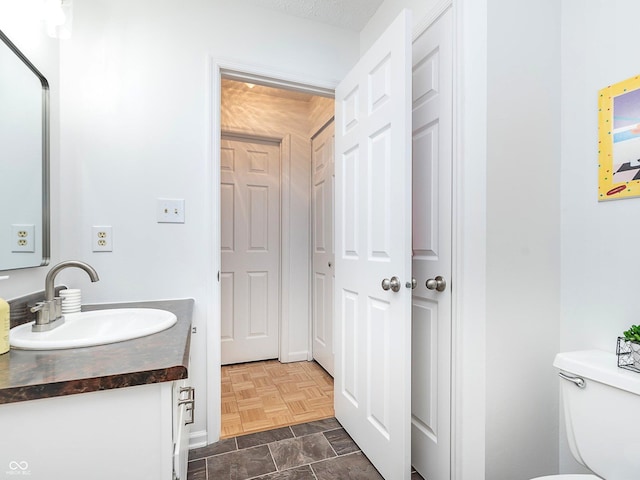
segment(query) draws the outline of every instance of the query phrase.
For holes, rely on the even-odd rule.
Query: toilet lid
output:
[[[554,475],[541,477],[537,477],[530,480],[601,480],[600,478],[594,475],[588,474],[563,474],[561,475]]]

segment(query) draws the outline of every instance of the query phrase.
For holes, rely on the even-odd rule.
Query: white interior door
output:
[[[222,364],[228,364],[278,358],[279,328],[280,210],[280,146],[273,143],[227,138],[223,136],[221,143],[220,167],[221,225],[221,352]]]
[[[417,281],[412,300],[412,412],[411,433],[413,466],[426,479],[450,479],[451,440],[451,296],[452,132],[452,13],[450,9],[413,42],[413,274]],[[425,286],[427,279],[433,279],[430,290]],[[439,289],[437,280],[442,277]]]
[[[332,122],[312,139],[312,176],[313,274],[312,347],[313,357],[330,375],[334,376],[333,320],[334,255],[334,196],[335,186],[334,163],[334,123]]]
[[[336,89],[336,226],[335,291],[336,340],[334,393],[336,417],[383,476],[390,480],[408,479],[410,475],[410,439],[411,323],[410,312],[411,290],[404,287],[411,277],[411,71],[410,12],[404,10]]]

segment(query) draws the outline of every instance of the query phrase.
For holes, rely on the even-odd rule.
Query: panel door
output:
[[[334,374],[333,322],[334,308],[333,300],[334,274],[334,243],[333,238],[335,177],[334,172],[334,122],[328,125],[312,139],[312,219],[313,233],[312,237],[313,259],[313,277],[312,282],[313,294],[312,327],[312,345],[313,357],[330,375]]]
[[[390,480],[408,479],[410,475],[410,420],[411,290],[404,285],[411,277],[411,63],[410,12],[404,10],[340,84],[336,91],[336,251],[335,294],[336,338],[334,397],[336,417],[383,476]]]
[[[413,466],[426,479],[449,479],[451,458],[451,272],[452,126],[452,13],[450,9],[414,41],[413,53],[413,274],[417,281],[412,298],[412,410],[411,433]],[[435,280],[441,276],[446,285],[441,284],[441,292]],[[432,290],[426,287],[426,279],[432,279]]]
[[[277,358],[279,354],[279,331],[280,205],[280,145],[223,137],[221,143],[221,294],[221,348],[222,364],[228,364]]]

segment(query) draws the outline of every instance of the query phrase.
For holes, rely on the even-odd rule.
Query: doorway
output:
[[[449,419],[438,414],[446,411],[443,409],[439,409],[437,404],[441,402],[441,396],[432,396],[433,392],[443,393],[450,392],[453,385],[450,384],[450,388],[444,388],[438,384],[436,389],[431,388],[435,386],[434,379],[443,378],[447,378],[449,382],[451,378],[450,364],[447,364],[448,371],[439,371],[441,363],[437,359],[432,357],[428,359],[431,361],[430,365],[431,369],[427,372],[426,378],[422,377],[422,380],[417,380],[424,389],[424,396],[430,403],[425,403],[429,408],[420,413],[424,416],[420,420],[422,426],[427,426],[424,429],[428,437],[434,438],[433,434],[434,432],[433,426],[439,429],[439,432],[435,432],[442,440],[446,438],[445,432],[451,432],[452,421],[450,411],[446,412]],[[431,78],[436,80],[434,88],[428,89],[420,100],[425,102],[437,97],[440,90],[438,83],[441,79],[438,77],[439,69],[436,64],[432,60],[437,59],[443,51],[441,46],[436,45],[435,50],[425,51],[424,55],[413,57],[416,62],[415,67],[425,67],[423,68],[416,68],[415,71],[418,75],[424,75],[416,80],[423,82]],[[419,136],[413,141],[429,140],[424,144],[430,152],[438,152],[439,140],[439,135],[431,135],[431,133],[437,133],[439,129],[438,123],[433,121],[427,121],[422,126],[419,132],[413,132]],[[391,76],[384,74],[388,69],[382,61],[373,66],[374,68],[378,65],[381,65],[385,68],[377,69],[374,73],[378,74],[372,82],[372,86],[376,89],[374,92],[375,93],[380,105],[384,105],[387,97],[385,96],[384,83]],[[403,278],[400,280],[391,278],[387,283],[387,288],[385,288],[385,282],[382,283],[382,290],[389,290],[390,286],[395,295],[402,289],[411,287],[410,274],[408,279]],[[345,399],[353,404],[358,400],[362,400],[362,404],[366,407],[366,403],[371,401],[376,402],[380,400],[381,396],[375,395],[371,395],[367,389],[353,389],[354,394],[362,394],[359,399],[352,395],[353,398]],[[441,322],[435,322],[435,318],[433,315],[430,320],[432,320],[430,328],[421,328],[425,336],[431,336],[431,338],[445,338],[441,335],[433,335],[442,332],[448,329],[450,333],[451,324],[451,318],[449,318],[449,324],[443,325],[444,329],[436,329],[435,324]],[[356,90],[350,90],[347,94],[345,101],[346,106],[354,106],[347,111],[348,117],[345,126],[348,126],[357,120],[357,115],[359,111],[357,107],[357,102],[353,101],[349,105],[349,101],[356,97],[353,94],[351,99],[347,96],[352,92],[356,92]],[[452,441],[450,437],[442,442],[438,443],[447,449],[445,450],[440,450],[435,454],[442,458],[444,468],[449,469],[451,464],[451,456],[449,450]],[[437,351],[438,356],[442,355],[451,359],[452,355],[451,347],[453,342],[449,338],[449,341],[442,341],[442,348]],[[378,431],[381,431],[384,437],[385,433],[382,421],[387,419],[384,416],[387,410],[383,407],[379,408],[380,414],[376,417],[378,419]],[[408,441],[403,441],[403,446],[399,449],[398,454],[403,456],[403,462],[410,460],[411,455],[407,453],[407,447],[411,443]],[[382,146],[380,150],[384,153],[379,157],[384,159],[388,158],[388,152],[382,147],[386,137],[384,137],[386,130],[383,129],[374,133],[379,133],[379,139]],[[367,454],[372,451],[372,462],[377,465],[380,458],[385,456],[385,453],[381,451],[374,451],[375,449],[367,448]],[[371,196],[366,199],[371,200],[372,204],[379,203],[384,206],[389,205],[390,202],[385,203],[377,197]],[[384,182],[387,177],[382,174],[372,179],[372,185]],[[372,306],[378,309],[374,313],[379,311],[383,313],[384,307],[387,303],[381,302]],[[376,287],[380,289],[380,275],[372,275],[372,280],[376,282]],[[382,344],[386,341],[386,337],[376,334],[377,336],[373,339]],[[431,284],[435,282],[435,286],[432,285],[436,292],[443,292],[438,288],[441,282],[435,279]],[[360,219],[362,216],[353,215],[354,222],[344,221],[345,225],[350,226],[354,224],[356,219]],[[382,369],[372,369],[366,372],[369,374],[376,374]],[[350,154],[355,155],[356,151],[352,149],[345,151],[344,155]],[[376,241],[381,239],[381,241],[387,238],[383,235],[376,237],[372,237]],[[424,289],[424,279],[419,279],[420,288]],[[345,390],[345,385],[336,386],[336,396],[339,388]],[[365,249],[354,249],[353,252],[357,253],[361,251],[363,252],[368,251]],[[405,426],[409,425],[410,419],[408,418],[402,422]],[[387,395],[395,394],[395,391],[389,393],[389,388],[383,392]],[[421,343],[421,346],[430,345],[432,342],[426,341]],[[399,297],[389,297],[389,304]],[[437,205],[431,204],[432,209],[431,212],[435,212]],[[397,349],[392,349],[394,354],[398,354],[402,352]],[[451,110],[451,99],[448,98],[448,109]],[[360,337],[370,341],[373,337],[360,336]],[[370,353],[371,359],[378,361],[376,356]],[[347,169],[345,173],[355,175],[355,169],[353,173]],[[365,234],[357,236],[353,236],[353,238],[364,238]],[[386,322],[387,318],[383,318],[380,315],[373,320],[379,318]],[[353,379],[357,379],[357,371],[354,370]],[[355,189],[347,189],[346,192],[349,193],[356,191]],[[395,271],[384,274],[388,277],[396,272]],[[348,427],[350,433],[358,428]],[[389,325],[388,331],[392,332],[394,327]],[[402,374],[404,379],[410,376],[405,373]],[[449,163],[447,168],[451,168],[451,159],[449,158]],[[380,211],[380,208],[374,208],[370,211]],[[451,399],[449,399],[446,405],[451,406]],[[451,20],[451,14],[447,16],[449,23]],[[378,249],[374,253],[387,251]],[[403,271],[401,275],[402,277],[406,276],[406,272]],[[358,444],[361,444],[360,440],[354,437]],[[351,240],[352,236],[346,236],[347,240]],[[407,471],[406,467],[402,467],[403,472]],[[422,188],[428,183],[420,184]],[[389,172],[391,167],[387,161]],[[389,379],[392,375],[387,371]],[[449,283],[448,287],[450,292],[451,283]],[[410,348],[403,350],[408,353]],[[450,34],[447,41],[451,41]],[[451,129],[451,125],[447,125],[447,128]],[[380,219],[376,217],[373,219],[377,221]],[[394,289],[394,281],[395,285],[399,289]],[[362,351],[369,351],[366,347]],[[427,289],[431,290],[430,286],[426,286]],[[284,351],[281,348],[281,357]],[[362,357],[353,356],[354,359]],[[390,214],[386,217],[393,218]],[[403,298],[407,295],[400,294]],[[449,80],[445,79],[444,81],[451,81],[449,76]],[[417,89],[414,93],[420,93]],[[452,216],[451,211],[447,215]],[[451,227],[449,227],[449,233],[451,233]],[[446,302],[452,302],[449,298]],[[370,189],[376,190],[375,186]],[[377,362],[383,366],[381,361]],[[376,255],[369,255],[375,258]],[[448,35],[445,31],[443,35]],[[449,116],[447,122],[451,120]],[[435,143],[430,141],[435,139]],[[407,415],[402,415],[403,419]],[[341,187],[337,186],[338,191]],[[410,269],[404,269],[410,272]],[[439,308],[436,310],[445,310]],[[413,455],[417,457],[418,453]],[[443,14],[440,18],[444,18]],[[427,133],[430,135],[422,135]],[[451,140],[447,141],[451,144]],[[356,163],[352,161],[352,165]],[[436,274],[434,277],[440,276]],[[357,313],[357,309],[353,311]],[[383,247],[387,246],[384,243]],[[429,277],[432,274],[428,273]],[[436,303],[432,302],[433,306]],[[397,373],[393,372],[394,376]],[[345,380],[350,380],[350,377]],[[432,166],[436,168],[433,163]],[[424,291],[422,296],[424,297]],[[346,313],[350,313],[348,310]]]
[[[315,250],[322,250],[333,233],[325,229],[322,245],[313,240],[316,196],[312,184],[312,171],[332,170],[330,137],[323,141],[323,148],[312,148],[317,137],[326,138],[327,120],[333,118],[333,98],[234,80],[223,76],[221,83],[220,201],[221,207],[221,308],[222,420],[221,431],[223,436],[262,430],[288,424],[292,424],[333,415],[332,378],[314,362],[306,362],[314,356],[310,349],[318,311],[317,305],[327,305],[320,312],[329,319],[322,322],[323,334],[332,332],[323,327],[331,324],[332,307],[325,302],[332,285],[326,282],[322,300],[316,303],[317,275],[312,275]],[[288,365],[302,361],[302,372],[278,368],[278,360]],[[332,194],[330,185],[326,195]]]
[[[220,336],[222,343],[221,364],[277,358],[283,362],[311,360],[309,319],[312,313],[311,270],[312,266],[311,243],[311,139],[333,114],[333,99],[327,96],[268,86],[236,79],[233,75],[223,73],[221,81],[220,128],[222,135],[220,172],[222,212],[221,224],[235,221],[231,197],[234,197],[241,218],[250,219],[251,202],[256,206],[255,224],[243,229],[236,222],[232,228],[222,227],[221,260],[222,315]],[[255,180],[245,182],[245,196],[240,195],[229,180],[232,158],[234,150],[228,146],[231,141],[244,141],[255,158],[270,144],[279,144],[280,168],[274,165],[269,171],[251,172]],[[279,250],[280,258],[267,274],[266,268],[254,268],[248,261],[240,260],[241,270],[237,276],[227,265],[232,258],[265,257],[267,252]],[[251,316],[254,299],[240,293],[249,291],[251,281],[256,285],[255,317],[256,329],[248,328],[246,318]],[[270,342],[275,339],[268,352],[241,347],[262,340]],[[261,201],[258,197],[267,195],[265,188],[258,188],[261,181],[268,178],[271,192],[281,190],[268,201]],[[255,228],[260,245],[250,246],[251,239],[240,240],[233,235],[251,234],[251,228]],[[227,347],[237,342],[244,355],[227,355]],[[272,210],[274,216],[266,222],[260,214]],[[230,293],[232,285],[241,285],[236,298]],[[241,324],[236,329],[232,320],[236,315]],[[274,320],[266,321],[265,308]],[[256,149],[255,141],[262,142]],[[240,242],[236,248],[232,242]],[[225,201],[226,194],[231,200]]]

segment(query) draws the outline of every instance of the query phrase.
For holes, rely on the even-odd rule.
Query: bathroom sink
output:
[[[32,332],[32,322],[15,327],[10,330],[10,344],[12,348],[35,350],[47,350],[85,347],[108,344],[154,334],[169,328],[177,322],[177,317],[172,313],[164,310],[143,308],[124,308],[120,309],[109,309],[74,313],[64,315],[65,323],[51,330],[43,332]]]

